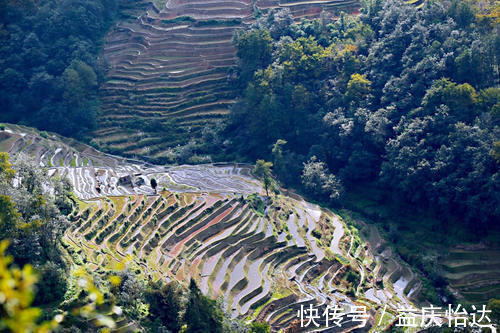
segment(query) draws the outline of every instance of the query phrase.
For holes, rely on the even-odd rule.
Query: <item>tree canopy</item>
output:
[[[269,198],[269,188],[272,182],[271,169],[274,165],[270,162],[267,162],[263,160],[258,160],[253,170],[254,174],[262,179],[263,184],[266,192],[266,194]]]
[[[259,40],[273,51],[270,60],[253,62],[251,66],[246,66],[248,59],[259,58],[246,43],[236,43],[240,64],[241,99],[235,105],[225,130],[220,133],[231,140],[231,148],[248,160],[274,160],[276,174],[286,185],[299,186],[312,195],[328,200],[341,186],[348,192],[365,184],[375,185],[386,193],[386,198],[396,203],[414,205],[430,210],[445,220],[458,220],[481,235],[500,218],[499,177],[500,146],[499,127],[499,69],[500,39],[497,6],[491,2],[461,1],[455,0],[444,2],[428,1],[420,8],[398,0],[376,0],[365,3],[360,17],[343,16],[338,20],[304,20],[295,24],[287,11],[272,14],[258,22],[252,31],[240,33],[240,40]]]
[[[102,80],[106,65],[98,59],[102,38],[119,14],[121,7],[131,4],[130,0],[75,0],[21,1],[1,0],[0,5],[0,54],[2,61],[0,65],[0,121],[19,122],[68,136],[82,138],[91,130],[95,128],[98,110],[97,95],[98,83]]]

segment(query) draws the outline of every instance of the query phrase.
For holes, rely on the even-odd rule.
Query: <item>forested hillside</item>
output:
[[[252,333],[303,332],[297,315],[305,306],[322,312],[337,304],[343,307],[342,327],[333,327],[326,332],[400,332],[401,308],[462,303],[468,311],[487,303],[495,326],[500,322],[500,1],[493,0],[0,0],[0,273],[0,332],[113,332]],[[367,320],[354,320],[363,306]],[[452,332],[438,325],[428,331]],[[328,316],[320,324],[328,326]]]
[[[380,189],[385,202],[397,202],[400,208],[425,209],[438,215],[447,230],[446,222],[454,221],[467,226],[477,235],[485,234],[488,229],[496,225],[500,217],[499,177],[500,155],[499,118],[500,114],[499,63],[500,46],[499,4],[492,1],[428,1],[419,8],[396,0],[367,2],[360,17],[341,16],[338,21],[326,24],[320,20],[280,26],[263,21],[251,31],[239,33],[237,39],[242,97],[234,107],[228,126],[222,133],[239,155],[251,160],[262,158],[275,162],[274,171],[285,184],[300,186],[321,200],[338,198],[339,190],[359,189],[366,185]]]
[[[282,26],[305,18],[332,17],[343,11],[354,12],[359,6],[359,0],[290,1],[286,0],[230,0],[188,1],[184,0],[152,1],[145,0],[143,10],[133,17],[118,21],[104,38],[103,57],[110,65],[104,82],[100,88],[100,113],[96,130],[92,134],[92,144],[105,151],[128,156],[140,156],[156,163],[201,163],[217,159],[206,154],[194,154],[222,120],[226,119],[237,96],[235,67],[237,63],[236,49],[233,40],[235,31],[245,30],[257,20],[278,11],[287,12],[286,16],[276,15],[275,25]]]
[[[135,1],[123,0],[92,0],[88,1],[76,0],[54,0],[42,1],[24,0],[20,1],[2,0],[0,4],[0,88],[0,120],[7,122],[19,122],[44,129],[75,137],[82,137],[95,127],[98,110],[97,94],[99,85],[103,79],[105,65],[98,57],[101,47],[102,38],[116,19],[136,5]]]

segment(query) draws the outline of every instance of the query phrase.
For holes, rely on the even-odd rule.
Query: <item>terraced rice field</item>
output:
[[[340,10],[351,11],[358,7],[358,0],[318,0],[312,1],[268,0],[170,0],[165,2],[142,1],[140,9],[133,13],[133,17],[118,23],[105,39],[104,58],[109,65],[107,81],[101,88],[101,115],[94,142],[102,148],[129,156],[146,156],[159,160],[165,159],[166,148],[186,143],[191,138],[201,136],[201,130],[219,120],[227,114],[236,99],[229,70],[237,64],[236,51],[232,41],[235,31],[249,26],[254,20],[254,14],[257,10],[265,12],[279,8],[289,8],[296,19],[318,17],[323,9],[336,15]]]
[[[472,303],[480,304],[484,304],[493,298],[500,298],[500,249],[484,248],[458,248],[452,250],[448,255],[443,258],[442,265],[444,275],[450,282],[451,287],[458,297]]]
[[[251,176],[249,165],[208,165],[165,168],[103,154],[85,145],[63,143],[63,138],[50,135],[44,138],[24,127],[8,125],[0,142],[13,157],[22,152],[32,157],[35,162],[47,168],[52,175],[67,176],[74,185],[78,208],[70,215],[71,225],[66,231],[63,244],[74,264],[103,274],[117,262],[128,262],[129,268],[145,278],[167,281],[176,280],[184,284],[194,277],[204,293],[212,297],[222,297],[230,314],[235,318],[264,320],[270,323],[274,332],[297,323],[297,310],[310,304],[320,307],[340,305],[353,312],[353,306],[366,306],[374,324],[384,305],[388,304],[388,324],[398,308],[414,304],[421,284],[413,272],[396,258],[375,229],[370,229],[366,241],[360,238],[356,229],[347,225],[336,215],[295,195],[281,194],[266,206],[260,182]],[[345,320],[340,331],[353,329],[361,323]],[[156,193],[148,184],[152,177],[158,180],[160,190]],[[121,185],[117,179],[130,176],[131,183]]]

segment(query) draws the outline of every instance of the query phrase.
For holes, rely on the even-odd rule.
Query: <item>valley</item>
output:
[[[25,154],[53,177],[67,177],[74,187],[75,199],[78,207],[69,217],[71,223],[63,238],[63,245],[74,270],[78,265],[103,275],[119,262],[127,262],[128,268],[146,279],[168,282],[174,280],[184,284],[192,277],[204,293],[213,298],[222,297],[232,318],[251,318],[269,322],[274,332],[287,327],[297,321],[297,310],[312,303],[316,307],[335,305],[347,307],[366,306],[371,319],[367,325],[373,326],[384,304],[390,309],[383,325],[388,325],[399,307],[418,304],[420,284],[418,276],[397,258],[375,228],[369,228],[369,237],[362,240],[357,229],[348,225],[337,215],[284,190],[267,204],[260,182],[252,176],[250,166],[236,164],[163,167],[104,154],[90,147],[53,134],[43,134],[26,127],[10,125],[2,132],[1,146],[13,156]],[[149,184],[153,177],[158,181],[157,193]],[[360,324],[345,321],[343,331]],[[130,182],[120,183],[120,179],[128,178]]]
[[[500,4],[493,0],[70,0],[0,0],[0,249],[0,333],[139,333],[197,333],[406,332],[456,332],[458,314],[468,315],[467,333],[500,325]],[[449,314],[452,307],[466,312]]]

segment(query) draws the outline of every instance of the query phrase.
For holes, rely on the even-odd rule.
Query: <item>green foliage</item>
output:
[[[31,265],[24,265],[22,269],[13,266],[13,258],[4,254],[10,242],[3,240],[0,244],[0,292],[2,299],[0,306],[0,330],[5,332],[22,333],[47,333],[56,331],[62,326],[67,325],[71,318],[79,317],[88,323],[96,330],[103,328],[105,333],[110,328],[116,327],[114,320],[104,313],[111,309],[118,314],[121,310],[113,305],[101,292],[95,285],[92,278],[84,271],[76,271],[74,276],[79,279],[78,283],[82,289],[83,294],[89,295],[88,299],[81,303],[72,305],[66,304],[66,311],[70,307],[71,313],[60,312],[50,320],[46,321],[42,317],[43,312],[40,308],[34,307],[34,303],[41,300],[40,293],[56,292],[57,296],[65,292],[52,287],[58,283],[62,283],[62,276],[58,276],[58,281],[42,281],[38,276]],[[53,278],[55,274],[64,274],[55,266],[47,265],[42,271],[42,278],[49,279]],[[50,272],[51,269],[58,269],[58,273]],[[54,296],[46,295],[54,300]],[[46,291],[42,288],[51,288]]]
[[[254,322],[250,324],[250,332],[253,333],[270,333],[271,331],[269,324],[262,322]]]
[[[492,321],[493,322],[497,324],[497,325],[500,324],[500,300],[496,299],[490,299],[488,303],[487,308],[492,311],[490,315],[489,316]]]
[[[482,236],[500,217],[498,185],[500,153],[499,136],[500,94],[498,90],[498,33],[490,24],[498,18],[498,7],[489,3],[479,4],[475,1],[428,2],[419,9],[399,1],[373,1],[366,4],[363,14],[358,17],[342,16],[337,22],[307,21],[295,25],[286,12],[275,13],[259,20],[258,29],[241,34],[241,40],[236,39],[243,88],[240,101],[235,105],[224,135],[230,138],[231,148],[249,160],[273,160],[276,174],[286,185],[299,186],[318,199],[337,199],[344,187],[347,192],[369,185],[385,188],[384,201],[402,207],[409,203],[440,216],[445,231],[451,221],[460,221],[474,231],[471,236]],[[272,50],[271,59],[259,62],[251,45],[258,45],[261,50]]]
[[[276,55],[283,67],[283,74],[285,80],[298,84],[311,79],[319,79],[328,68],[328,58],[330,51],[319,45],[314,37],[310,36],[308,37],[301,37],[296,40],[285,39],[280,42],[277,47],[277,53]]]
[[[207,26],[216,26],[220,25],[227,26],[236,26],[241,24],[243,22],[239,19],[223,20],[215,20],[211,19],[213,20],[202,20],[196,21],[195,26],[200,26],[198,27]]]
[[[223,319],[221,312],[216,306],[216,302],[202,295],[194,280],[191,279],[189,290],[189,297],[187,302],[186,309],[183,319],[187,326],[187,328],[182,332],[189,333],[207,332],[220,333],[224,332],[222,323]]]
[[[256,164],[253,170],[253,172],[257,177],[262,178],[262,181],[266,191],[266,196],[270,197],[269,196],[269,194],[268,190],[272,182],[271,170],[273,166],[272,162],[267,162],[263,160],[257,160]]]
[[[315,228],[312,232],[312,235],[319,240],[322,238],[322,234],[320,230],[316,229]]]
[[[8,237],[16,242],[16,246],[9,249],[18,264],[43,264],[49,261],[57,263],[62,263],[57,245],[68,223],[66,216],[72,211],[72,204],[70,199],[71,187],[67,180],[61,180],[54,178],[48,178],[46,171],[28,161],[21,156],[12,163],[19,180],[16,185],[8,181],[0,181],[0,192],[8,194],[0,196],[0,208],[2,216],[0,221],[2,232],[0,237]]]
[[[193,22],[197,21],[193,18],[189,16],[180,16],[173,19],[165,20],[161,21],[165,24],[171,24],[183,22]]]
[[[12,257],[5,256],[5,251],[8,245],[7,241],[0,242],[0,293],[2,296],[2,301],[0,305],[0,330],[16,333],[43,332],[49,332],[58,325],[57,321],[47,322],[40,324],[38,319],[42,313],[40,309],[32,306],[33,296],[36,283],[38,279],[31,265],[26,265],[21,269],[12,267]]]
[[[450,15],[457,23],[461,27],[465,28],[469,26],[474,21],[476,8],[474,6],[474,0],[453,0],[450,7],[448,11]]]
[[[496,141],[495,143],[494,141],[494,146],[491,152],[490,153],[491,156],[496,160],[497,164],[500,164],[500,141]]]
[[[261,214],[264,214],[266,204],[261,198],[261,197],[256,194],[251,194],[253,195],[249,195],[246,199],[246,203],[247,201],[251,207]]]
[[[273,158],[273,164],[276,170],[279,174],[286,172],[286,168],[283,153],[283,148],[287,143],[287,141],[285,140],[278,139],[274,145],[273,146],[272,152]]]
[[[317,159],[314,155],[304,166],[302,176],[302,183],[307,191],[318,198],[326,197],[332,200],[336,200],[340,198],[343,190],[341,182],[333,175],[329,171],[324,163],[317,160]]]
[[[82,107],[86,100],[90,98],[89,94],[97,85],[97,76],[92,68],[80,60],[74,60],[71,65],[66,68],[62,75],[64,87],[64,91],[62,96],[65,103],[74,107]]]
[[[488,221],[493,219],[499,212],[495,208],[498,204],[495,192],[494,177],[498,172],[498,168],[490,153],[493,147],[494,135],[488,128],[461,122],[470,117],[470,112],[478,112],[479,108],[474,105],[463,108],[460,114],[454,113],[462,108],[457,105],[453,109],[443,104],[434,107],[432,114],[424,109],[431,107],[427,97],[422,104],[423,114],[409,120],[396,128],[397,137],[388,141],[387,148],[387,161],[382,164],[382,181],[396,189],[412,202],[428,202],[430,206],[441,210],[448,214],[458,214],[463,217],[465,222],[473,223],[476,233],[486,231]],[[466,101],[471,101],[472,90],[465,86],[467,98],[462,99],[462,105],[467,105]],[[461,189],[457,194],[456,187]],[[420,115],[418,109],[415,115]],[[454,100],[461,100],[458,96]],[[481,221],[480,226],[475,223]]]
[[[111,292],[117,295],[117,304],[123,309],[123,313],[129,318],[135,320],[141,320],[150,314],[146,305],[147,299],[145,295],[143,283],[136,275],[135,273],[129,270],[123,270],[116,274],[111,271],[112,281],[111,279],[112,285]],[[121,282],[114,284],[113,280],[115,280]]]
[[[3,237],[7,237],[14,234],[17,229],[20,216],[9,196],[4,195],[0,195],[0,239],[6,239]]]
[[[450,113],[456,120],[471,123],[478,114],[478,107],[477,94],[474,88],[470,84],[466,83],[458,85],[455,83],[447,79],[442,79],[435,82],[431,88],[426,93],[422,101],[422,107],[424,111],[424,114],[431,114],[435,113],[435,110],[442,105],[448,106]]]
[[[97,88],[104,70],[98,59],[102,38],[122,8],[134,2],[127,0],[107,0],[73,1],[48,0],[43,2],[35,1],[13,1],[8,6],[4,0],[0,12],[2,27],[0,35],[0,53],[4,61],[0,64],[0,104],[2,106],[1,121],[20,122],[69,136],[83,137],[90,130],[95,128],[97,113]],[[30,2],[29,6],[21,5],[25,2]]]
[[[155,178],[151,178],[150,183],[151,186],[155,191],[155,193],[158,185],[158,184]]]
[[[346,279],[350,284],[351,282],[352,287],[356,288],[360,281],[361,277],[359,273],[358,272],[351,269],[347,272]]]
[[[423,278],[422,280],[423,284],[421,294],[423,299],[431,303],[432,304],[441,304],[440,299],[434,287],[431,282],[427,278]]]
[[[15,174],[15,170],[11,168],[13,167],[12,166],[9,162],[9,157],[8,153],[2,152],[0,152],[0,176],[5,177],[7,181],[11,181]]]
[[[272,54],[272,40],[268,31],[263,29],[258,29],[247,32],[242,32],[235,37],[235,43],[237,47],[237,54],[240,60],[241,76],[244,81],[251,79],[251,77],[256,69],[261,68],[265,68],[271,62]]]
[[[150,305],[149,318],[156,326],[162,325],[172,332],[178,332],[181,328],[180,312],[181,310],[181,298],[182,294],[179,284],[172,282],[165,285],[159,285],[158,283],[154,283],[149,286],[145,296],[147,301]]]
[[[36,290],[34,303],[35,305],[52,304],[55,302],[61,301],[67,289],[67,276],[65,271],[55,263],[51,262],[47,262],[37,270],[40,277]]]
[[[348,104],[352,102],[357,102],[361,101],[367,97],[370,91],[371,82],[367,79],[365,75],[357,74],[352,74],[347,86],[347,90],[345,94],[346,103]]]

